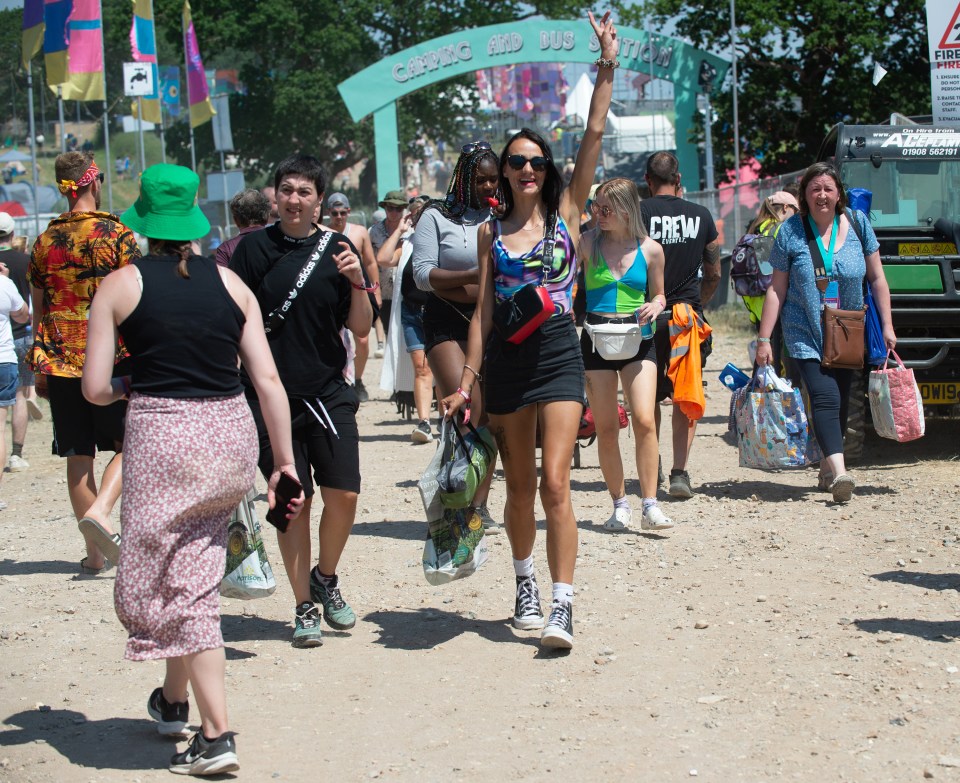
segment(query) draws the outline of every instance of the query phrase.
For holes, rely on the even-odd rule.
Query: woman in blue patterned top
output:
[[[779,314],[786,345],[800,373],[810,401],[810,417],[818,443],[824,456],[820,464],[819,489],[830,492],[837,503],[849,502],[856,485],[854,478],[846,472],[843,451],[843,435],[846,430],[848,405],[853,369],[825,369],[821,364],[823,338],[821,308],[823,303],[846,310],[863,308],[864,277],[869,280],[878,309],[886,345],[892,349],[897,341],[892,325],[889,288],[883,272],[876,235],[863,213],[848,211],[846,194],[836,169],[830,163],[817,163],[807,169],[801,181],[800,214],[788,219],[779,231],[770,260],[774,270],[772,283],[766,292],[758,338],[757,363],[762,366],[773,362],[770,337]],[[829,282],[826,292],[822,296],[816,284],[813,262],[802,222],[808,220],[820,248]],[[850,223],[856,220],[859,233]]]
[[[504,203],[503,219],[481,225],[478,240],[480,292],[469,334],[468,348],[459,390],[441,401],[446,415],[454,416],[463,404],[469,403],[486,345],[484,403],[502,460],[507,492],[504,516],[517,578],[514,627],[523,630],[541,629],[542,646],[569,649],[573,642],[572,610],[574,569],[578,544],[577,528],[570,495],[570,463],[580,419],[584,389],[583,366],[572,310],[572,292],[577,272],[576,246],[579,239],[579,221],[592,185],[610,101],[617,48],[616,32],[608,11],[598,23],[590,13],[590,23],[600,44],[601,55],[587,122],[570,185],[565,189],[546,141],[526,128],[510,138],[499,160]],[[491,332],[494,307],[527,283],[541,284],[544,266],[548,268],[544,283],[554,304],[554,314],[519,345]],[[553,603],[549,620],[545,626],[532,560],[536,531],[534,505],[537,493],[536,441],[540,426],[542,458],[539,492],[547,523],[547,557],[553,582]],[[553,257],[541,264],[547,226],[555,224]]]

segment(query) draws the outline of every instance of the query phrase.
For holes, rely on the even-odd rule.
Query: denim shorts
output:
[[[424,350],[425,340],[423,322],[423,306],[410,306],[404,301],[401,305],[401,324],[407,353]]]
[[[26,358],[33,345],[33,338],[29,333],[25,336],[14,341],[14,347],[17,358],[19,377],[19,383],[20,387],[34,386],[35,382],[34,374],[32,369]]]
[[[17,367],[17,363],[13,362],[7,363],[0,363],[0,407],[8,407],[13,406],[16,400],[16,393],[19,386],[19,376]]]

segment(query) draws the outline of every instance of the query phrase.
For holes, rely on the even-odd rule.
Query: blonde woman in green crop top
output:
[[[655,326],[656,318],[665,308],[663,289],[664,254],[661,245],[648,236],[641,218],[639,194],[634,183],[622,177],[604,182],[597,190],[592,206],[598,227],[581,236],[579,255],[583,259],[587,306],[586,324],[627,323]],[[635,355],[624,359],[606,360],[594,348],[593,340],[585,329],[581,336],[581,348],[586,374],[586,391],[596,426],[600,467],[614,504],[613,515],[603,524],[606,530],[623,531],[631,526],[632,510],[625,491],[624,469],[618,442],[619,429],[618,386],[621,381],[630,408],[635,441],[636,462],[642,495],[641,529],[660,530],[674,526],[657,504],[658,444],[655,423],[657,372],[654,339],[643,339]]]

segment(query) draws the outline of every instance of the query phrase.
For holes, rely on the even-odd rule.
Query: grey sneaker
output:
[[[480,518],[486,535],[492,535],[499,534],[501,526],[490,514],[486,503],[475,507],[475,511]]]
[[[319,612],[313,602],[304,602],[297,606],[295,612],[295,628],[291,645],[298,648],[311,648],[321,646],[323,643]]]
[[[548,648],[561,649],[572,649],[573,642],[572,604],[564,601],[554,600],[552,606],[550,617],[541,634],[541,645]]]
[[[327,586],[321,577],[318,569],[315,565],[310,574],[310,586],[311,598],[323,606],[323,617],[331,627],[337,630],[348,630],[354,627],[356,623],[356,616],[353,610],[344,600],[341,594],[338,577],[334,577],[333,585]]]
[[[171,703],[164,698],[162,687],[158,687],[151,694],[148,700],[147,710],[151,718],[158,722],[157,729],[159,734],[166,736],[178,736],[183,735],[189,718],[189,705],[188,701]]]
[[[686,470],[671,470],[669,481],[669,494],[673,497],[681,499],[687,499],[692,498],[694,494],[692,490],[689,476]]]
[[[188,747],[184,752],[172,756],[169,768],[172,773],[191,775],[215,775],[239,770],[239,765],[233,732],[227,732],[213,740],[206,740],[199,730],[192,738]]]
[[[355,389],[360,403],[364,403],[369,401],[369,395],[361,379],[357,379],[355,382]]]
[[[660,530],[672,528],[674,524],[672,520],[665,516],[659,505],[652,505],[645,508],[642,515],[641,526],[641,530]]]
[[[420,444],[428,443],[434,440],[430,424],[428,420],[422,420],[413,431],[411,434],[411,438],[412,442]]]
[[[829,486],[829,490],[832,494],[833,501],[836,503],[846,503],[851,500],[856,484],[855,480],[850,474],[844,473],[835,478]]]
[[[537,630],[543,628],[544,622],[544,617],[541,606],[541,599],[538,586],[534,576],[526,577],[516,576],[516,593],[515,612],[512,622],[515,629],[522,630]]]

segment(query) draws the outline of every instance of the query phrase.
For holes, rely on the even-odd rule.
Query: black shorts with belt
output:
[[[444,299],[431,292],[424,307],[423,324],[425,343],[425,353],[429,354],[430,350],[437,345],[444,342],[451,341],[466,343],[468,338],[469,326],[476,307],[475,303],[459,303]]]

